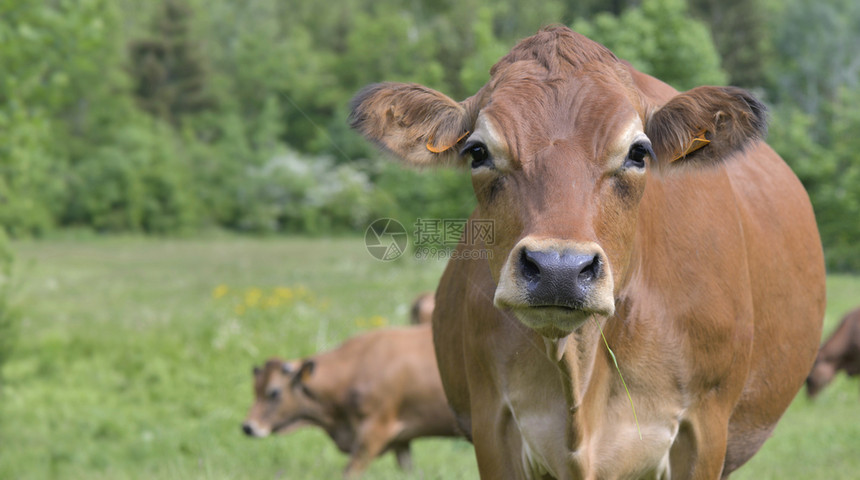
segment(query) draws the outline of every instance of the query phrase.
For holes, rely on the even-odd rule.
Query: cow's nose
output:
[[[251,426],[247,423],[243,423],[242,426],[242,430],[245,434],[249,436],[253,436],[253,430]]]
[[[521,252],[520,259],[520,270],[523,280],[525,280],[529,301],[534,306],[559,306],[571,308],[581,308],[589,292],[601,274],[601,261],[599,255],[592,253],[584,254],[571,252],[545,251],[532,251],[524,248]]]

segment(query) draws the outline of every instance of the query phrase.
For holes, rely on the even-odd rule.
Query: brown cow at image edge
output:
[[[433,311],[435,307],[435,292],[426,292],[419,295],[413,302],[410,312],[410,324],[415,325],[430,323],[432,319]]]
[[[810,398],[815,397],[835,376],[839,371],[843,371],[850,376],[860,375],[860,307],[850,312],[843,317],[839,325],[830,337],[822,344],[812,369],[806,381],[807,393]]]

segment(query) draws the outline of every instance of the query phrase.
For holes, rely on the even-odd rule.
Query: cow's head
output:
[[[307,381],[312,374],[315,366],[313,360],[299,361],[285,361],[274,358],[268,360],[263,367],[253,367],[255,401],[242,425],[242,430],[247,436],[264,437],[274,433],[287,433],[298,427],[313,423],[322,413],[318,403],[307,385]]]
[[[678,95],[659,106],[640,87],[629,64],[617,59],[608,49],[564,27],[553,27],[521,42],[492,68],[490,81],[476,94],[460,103],[420,85],[387,83],[368,86],[354,98],[351,125],[365,136],[411,165],[468,164],[478,204],[476,216],[494,221],[495,237],[490,267],[497,284],[494,305],[511,311],[525,324],[546,337],[559,338],[573,331],[592,315],[612,316],[619,284],[629,266],[640,204],[651,170],[666,171],[685,165],[690,169],[721,161],[759,136],[765,129],[764,107],[749,94],[736,88],[700,87]]]
[[[813,366],[806,380],[807,394],[808,398],[814,398],[831,382],[837,373],[838,359],[834,358],[830,358],[822,352],[821,351],[815,361]]]

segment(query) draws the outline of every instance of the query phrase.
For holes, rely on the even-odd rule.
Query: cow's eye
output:
[[[472,158],[471,164],[471,168],[474,169],[484,166],[492,166],[492,162],[490,158],[489,152],[485,144],[479,142],[475,142],[467,145],[460,154],[464,155],[468,155]]]
[[[277,400],[280,396],[281,390],[279,389],[272,389],[267,392],[267,397],[271,400]]]
[[[650,144],[640,142],[632,145],[630,149],[627,157],[624,163],[624,168],[638,168],[640,169],[645,167],[645,157],[650,155],[653,156],[652,150]]]

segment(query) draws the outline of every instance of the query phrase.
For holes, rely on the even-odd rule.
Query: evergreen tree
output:
[[[131,63],[131,72],[136,84],[134,92],[140,107],[151,114],[176,124],[183,116],[215,108],[215,101],[207,87],[207,73],[205,62],[193,42],[190,29],[192,12],[189,6],[182,0],[165,0],[153,23],[154,38],[132,41],[129,46],[129,52]]]
[[[769,54],[765,11],[761,1],[757,0],[690,0],[690,11],[693,16],[708,23],[713,40],[722,60],[722,66],[729,75],[729,83],[746,88],[760,87],[767,83],[763,59]]]

